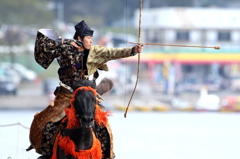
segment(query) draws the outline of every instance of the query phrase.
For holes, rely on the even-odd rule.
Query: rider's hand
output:
[[[78,52],[80,52],[84,51],[84,47],[82,46],[78,46],[80,47],[76,49],[78,49]]]
[[[76,43],[76,42],[73,41],[69,44],[77,48],[79,52],[82,51],[84,51],[84,49],[82,45],[81,46]]]
[[[143,45],[136,45],[134,48],[134,53],[141,53],[143,48]]]

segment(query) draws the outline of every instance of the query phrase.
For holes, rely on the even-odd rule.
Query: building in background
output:
[[[175,68],[176,84],[181,83],[185,88],[194,89],[198,91],[203,84],[208,86],[210,90],[216,91],[220,89],[225,89],[230,88],[230,84],[233,80],[231,79],[240,79],[240,69],[239,65],[240,59],[240,10],[236,8],[182,8],[178,7],[174,8],[164,8],[151,8],[142,10],[142,23],[141,27],[142,31],[141,38],[141,42],[168,44],[192,45],[209,46],[221,46],[220,50],[197,48],[174,47],[166,46],[145,46],[144,53],[142,55],[141,61],[147,65],[148,70],[152,70],[149,73],[153,83],[158,79],[162,77],[162,81],[167,80],[167,76],[164,77],[164,72],[166,68],[165,64],[170,62]],[[138,28],[139,18],[139,10],[136,10],[134,19],[136,28]],[[156,70],[159,70],[160,66],[162,71],[162,76],[156,75]],[[132,57],[132,62],[136,62],[137,58]]]
[[[143,9],[142,16],[142,41],[153,42],[172,43],[194,45],[220,45],[222,50],[236,49],[240,49],[239,43],[240,39],[240,32],[239,28],[240,22],[240,10],[232,8],[156,8],[152,9]],[[138,27],[139,11],[135,11],[135,26]],[[164,48],[168,50],[168,47]]]

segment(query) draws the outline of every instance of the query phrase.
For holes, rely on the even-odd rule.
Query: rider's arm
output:
[[[111,60],[115,60],[117,59],[124,58],[136,55],[134,52],[134,47],[117,48],[110,48],[103,46],[95,45],[97,46],[92,46],[90,50],[90,55],[92,55],[94,57],[95,61],[99,61],[101,63],[105,63]]]

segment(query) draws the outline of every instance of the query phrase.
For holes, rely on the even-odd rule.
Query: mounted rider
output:
[[[82,21],[75,25],[75,31],[74,39],[65,39],[56,34],[52,29],[40,29],[37,33],[34,52],[35,58],[38,64],[47,69],[54,59],[56,58],[60,67],[58,71],[60,86],[55,89],[55,98],[53,102],[41,112],[35,115],[30,128],[30,139],[31,145],[28,150],[32,148],[36,149],[36,152],[42,155],[39,159],[50,158],[52,154],[52,147],[56,133],[59,131],[59,124],[61,123],[61,119],[65,116],[64,108],[68,107],[73,94],[71,86],[73,81],[80,81],[85,79],[89,79],[89,75],[93,75],[93,83],[97,79],[98,75],[97,69],[108,71],[108,67],[106,63],[111,60],[113,60],[133,56],[142,51],[142,45],[137,45],[133,47],[119,48],[107,48],[107,47],[98,45],[92,46],[92,38],[94,31],[83,21]],[[103,154],[104,158],[114,158],[113,147],[113,139],[109,123],[105,128],[98,125],[95,126],[95,132],[102,145]]]

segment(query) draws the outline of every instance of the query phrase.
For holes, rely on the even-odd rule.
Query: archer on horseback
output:
[[[98,75],[97,69],[108,71],[107,61],[133,56],[142,51],[143,45],[137,45],[133,47],[119,48],[108,48],[104,46],[96,45],[92,45],[93,41],[92,38],[93,32],[84,21],[82,21],[75,25],[75,31],[74,40],[70,39],[64,39],[59,36],[51,29],[40,29],[37,34],[34,53],[35,59],[43,68],[47,69],[54,59],[56,58],[60,66],[58,70],[59,79],[61,82],[59,87],[57,87],[54,93],[55,97],[54,102],[52,103],[42,111],[34,116],[30,130],[30,139],[31,145],[28,150],[35,148],[36,152],[42,155],[39,159],[51,159],[53,143],[56,135],[59,130],[59,126],[65,114],[64,109],[70,105],[70,101],[73,95],[72,83],[75,81],[89,80],[89,76],[93,74],[93,83],[97,79]],[[104,158],[114,158],[113,147],[113,140],[110,126],[107,124],[106,128],[99,125],[96,126],[95,133],[99,134],[97,137],[101,142]],[[107,91],[100,90],[101,86],[96,88],[96,89],[100,95]]]

